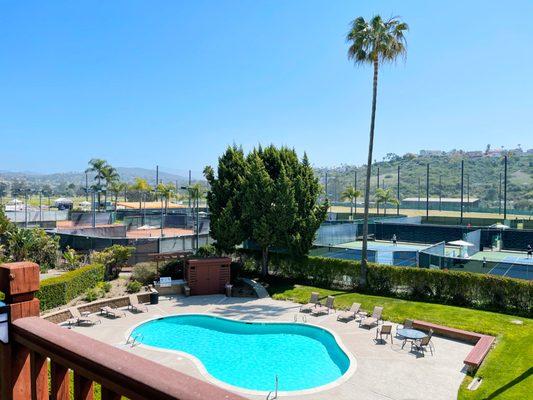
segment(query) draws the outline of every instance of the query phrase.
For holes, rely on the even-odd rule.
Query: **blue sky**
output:
[[[259,143],[293,146],[301,155],[305,150],[315,166],[363,163],[366,157],[371,96],[371,67],[355,67],[347,61],[345,37],[349,21],[358,16],[399,15],[410,25],[407,61],[381,68],[375,149],[378,160],[389,152],[403,153],[423,149],[483,149],[486,144],[533,147],[533,63],[531,19],[533,4],[530,0],[502,2],[490,1],[354,1],[269,0],[115,1],[3,1],[0,13],[0,169],[48,172],[82,170],[91,157],[105,158],[114,165],[201,170],[205,164],[213,164],[226,146],[236,142],[248,150]]]

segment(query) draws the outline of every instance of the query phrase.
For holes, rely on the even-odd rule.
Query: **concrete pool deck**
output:
[[[442,400],[455,399],[460,385],[464,377],[463,360],[471,349],[472,345],[438,337],[433,337],[434,351],[433,355],[427,350],[424,355],[411,350],[409,343],[401,350],[402,342],[398,339],[391,344],[390,336],[385,344],[379,344],[375,342],[376,329],[359,328],[358,323],[352,322],[345,323],[336,321],[336,313],[318,317],[298,313],[300,305],[289,301],[280,301],[269,298],[258,299],[236,298],[228,298],[221,295],[187,297],[179,296],[161,297],[158,305],[148,305],[148,312],[135,314],[127,311],[125,317],[114,319],[101,317],[102,323],[94,326],[74,326],[73,330],[122,349],[157,362],[203,380],[209,380],[200,371],[192,360],[173,353],[125,344],[127,334],[133,326],[153,318],[167,315],[193,313],[207,313],[238,320],[254,320],[294,322],[296,316],[302,323],[302,315],[306,316],[307,323],[323,327],[335,332],[344,346],[357,360],[356,371],[346,381],[330,389],[311,394],[282,396],[286,399],[297,399],[308,400],[312,399],[333,400],[363,399],[376,400],[387,399],[404,400],[423,399]],[[244,394],[244,396],[253,399],[265,399],[264,395],[259,396]]]

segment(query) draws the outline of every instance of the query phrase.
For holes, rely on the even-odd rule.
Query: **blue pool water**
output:
[[[334,337],[326,330],[313,326],[291,323],[248,323],[204,315],[184,315],[167,317],[146,322],[133,330],[133,335],[139,334],[139,342],[146,345],[189,353],[200,360],[210,375],[219,380],[234,386],[257,391],[269,391],[274,389],[275,375],[279,376],[279,391],[289,391],[309,389],[327,384],[341,377],[349,368],[350,360],[337,343]]]

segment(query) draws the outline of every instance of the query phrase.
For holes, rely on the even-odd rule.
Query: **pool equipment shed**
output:
[[[191,295],[197,295],[220,294],[225,293],[225,285],[230,283],[230,270],[231,258],[226,257],[217,258],[187,259],[184,273]]]

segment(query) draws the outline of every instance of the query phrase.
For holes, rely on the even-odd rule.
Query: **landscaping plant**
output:
[[[105,280],[112,280],[117,278],[121,270],[126,264],[135,249],[131,247],[119,245],[113,245],[99,252],[94,252],[92,255],[92,261],[104,265],[106,270],[105,275]]]

